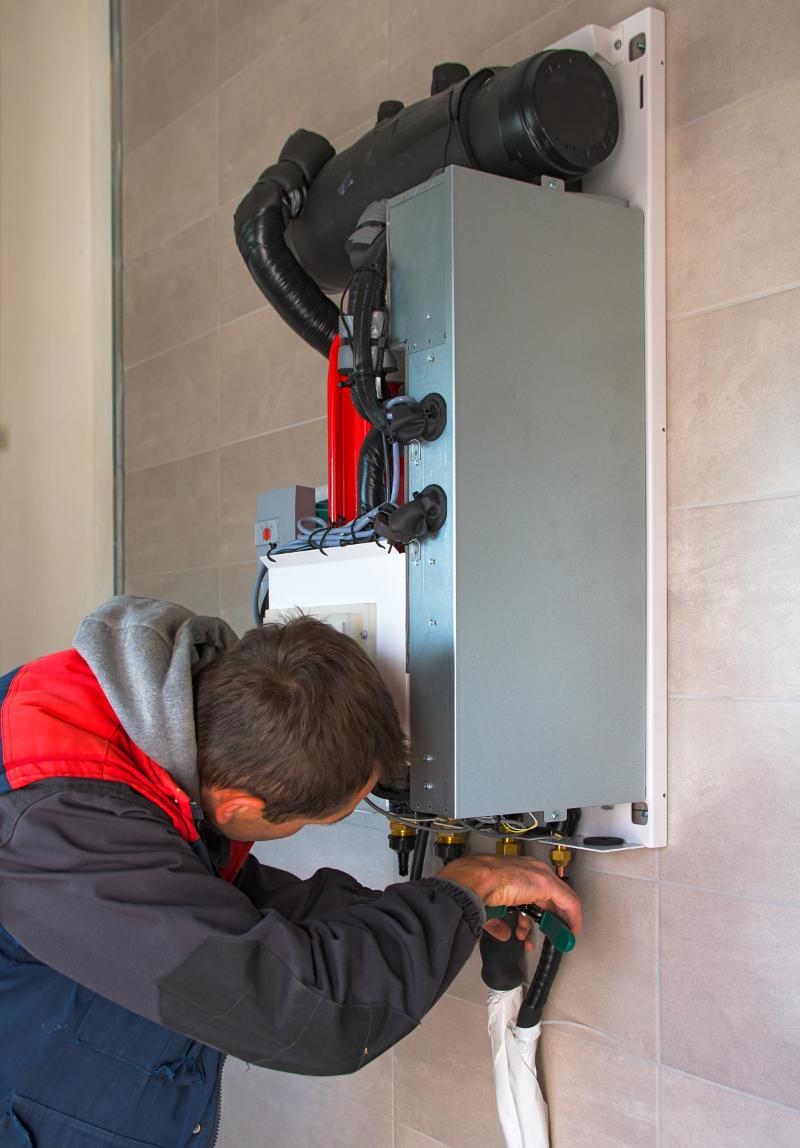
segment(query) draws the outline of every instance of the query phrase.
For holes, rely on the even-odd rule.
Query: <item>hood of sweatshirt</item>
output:
[[[80,624],[73,645],[92,670],[126,732],[136,745],[170,774],[186,793],[196,801],[199,797],[193,683],[195,675],[238,640],[236,633],[220,618],[196,615],[183,606],[163,601],[118,595],[85,618]]]

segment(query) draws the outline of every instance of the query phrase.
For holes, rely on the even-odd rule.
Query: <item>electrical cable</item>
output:
[[[268,571],[267,566],[263,563],[259,563],[259,569],[253,590],[253,596],[252,603],[254,623],[258,628],[263,624],[265,611],[268,607],[269,594],[268,579]],[[266,579],[267,585],[262,600],[261,593],[262,585]]]

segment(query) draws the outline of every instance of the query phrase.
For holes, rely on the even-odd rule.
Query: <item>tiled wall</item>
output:
[[[755,1148],[800,1144],[800,992],[800,833],[800,449],[800,10],[796,0],[668,0],[668,124],[671,842],[665,853],[578,859],[574,876],[586,905],[587,929],[558,982],[550,1013],[603,1031],[551,1026],[543,1039],[554,1147]],[[587,22],[612,22],[636,10],[634,0],[123,0],[127,587],[134,592],[171,597],[245,627],[253,572],[251,525],[256,491],[293,482],[325,481],[324,364],[266,308],[234,249],[231,220],[235,204],[291,131],[302,126],[323,132],[339,147],[368,127],[380,99],[420,97],[435,62],[512,63]],[[493,1113],[482,988],[473,964],[412,1037],[355,1078],[320,1081],[226,1067],[224,1138],[227,1148],[299,1144],[376,1148],[488,1148],[501,1144]],[[343,826],[305,833],[265,855],[302,873],[334,860],[375,886],[393,879],[382,827],[360,814]]]

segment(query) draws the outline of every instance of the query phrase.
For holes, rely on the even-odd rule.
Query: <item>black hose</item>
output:
[[[264,612],[268,605],[268,588],[262,600],[261,592],[261,588],[268,571],[265,564],[259,562],[259,568],[253,591],[252,606],[254,625],[259,627],[263,624],[264,618]]]
[[[418,831],[416,836],[412,862],[409,880],[418,880],[422,878],[428,841],[430,833],[426,831]]]
[[[384,231],[371,249],[369,258],[361,268],[354,273],[349,293],[350,308],[353,316],[352,337],[353,367],[351,393],[354,405],[361,416],[383,430],[385,423],[385,416],[376,392],[376,372],[372,354],[372,314],[383,307],[386,285],[386,236]]]
[[[545,938],[536,970],[517,1016],[517,1027],[524,1028],[534,1027],[540,1020],[561,961],[562,953],[554,947],[549,939]]]
[[[291,216],[299,214],[307,187],[321,168],[336,152],[323,137],[309,132],[295,132],[284,146],[278,163],[266,169],[236,209],[234,220],[236,242],[252,276],[264,295],[289,326],[316,350],[327,357],[332,343],[338,332],[338,310],[300,265],[285,241],[285,232]]]
[[[363,514],[384,502],[384,473],[385,469],[384,446],[384,436],[378,428],[373,427],[367,434],[360,449],[357,467],[357,493],[358,515]]]

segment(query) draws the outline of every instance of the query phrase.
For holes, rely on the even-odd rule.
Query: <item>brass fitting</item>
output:
[[[570,849],[561,845],[552,848],[550,852],[550,860],[555,869],[556,873],[559,878],[563,878],[565,873],[566,868],[570,863],[572,859],[572,853]]]
[[[520,856],[522,849],[522,843],[509,835],[498,840],[495,847],[497,856]]]
[[[466,840],[466,834],[462,832],[450,831],[437,833],[436,843],[451,846],[456,845],[463,845]]]
[[[411,826],[395,820],[390,820],[390,834],[395,837],[403,838],[416,836],[416,829]]]
[[[456,859],[463,855],[467,835],[463,832],[453,831],[444,831],[437,833],[434,851],[439,858],[446,863]]]

